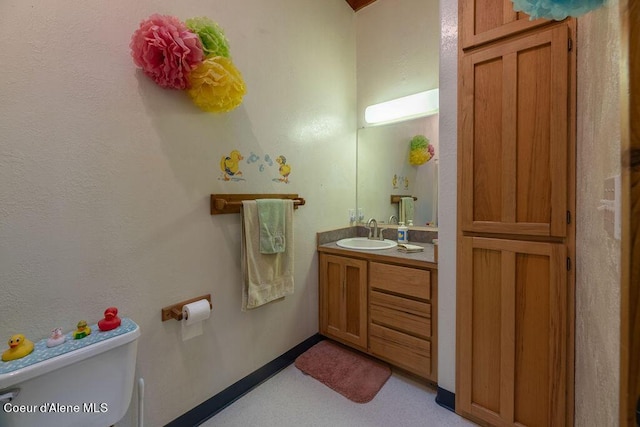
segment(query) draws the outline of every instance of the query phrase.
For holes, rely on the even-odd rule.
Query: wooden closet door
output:
[[[463,55],[461,59],[461,74],[459,156],[461,226],[462,232],[498,233],[502,234],[556,237],[566,237],[567,207],[567,182],[569,76],[568,26],[562,24],[520,38],[495,44],[491,47]]]
[[[457,301],[458,341],[458,375],[456,391],[456,411],[463,415],[482,420],[496,426],[520,426],[537,427],[560,426],[565,424],[567,335],[566,250],[564,244],[472,237],[462,237],[460,256],[465,269],[458,272],[459,277]]]
[[[460,0],[459,12],[462,25],[460,27],[460,38],[463,49],[467,49],[539,26],[550,22],[544,19],[530,20],[527,14],[513,11],[513,4],[511,0]]]

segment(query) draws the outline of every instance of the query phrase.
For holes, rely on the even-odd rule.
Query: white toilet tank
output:
[[[108,427],[121,420],[127,411],[133,390],[137,350],[137,340],[140,335],[139,327],[131,319],[123,318],[120,326],[114,330],[103,332],[95,325],[91,325],[92,334],[80,340],[73,340],[70,333],[66,334],[66,342],[54,348],[46,348],[46,339],[38,341],[33,352],[24,358],[7,362],[0,361],[0,427]]]

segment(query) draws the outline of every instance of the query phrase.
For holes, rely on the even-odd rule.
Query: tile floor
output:
[[[402,374],[395,372],[371,402],[362,404],[352,402],[311,377],[304,374],[292,364],[262,384],[204,423],[202,427],[450,427],[475,426],[475,424],[438,405],[435,401],[436,391]]]

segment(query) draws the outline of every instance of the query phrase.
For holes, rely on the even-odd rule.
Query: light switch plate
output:
[[[621,201],[620,197],[621,187],[621,176],[619,175],[607,178],[604,182],[604,191],[603,198],[599,209],[603,211],[603,217],[604,227],[608,234],[619,241],[621,237]]]

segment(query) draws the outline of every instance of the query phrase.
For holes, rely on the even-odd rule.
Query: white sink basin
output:
[[[348,238],[340,240],[335,243],[342,248],[350,249],[369,250],[375,250],[388,249],[397,246],[397,242],[388,239],[382,240],[375,240],[369,239],[365,237],[356,237],[352,238]]]

